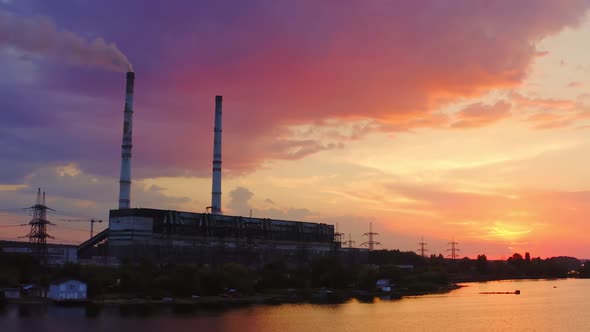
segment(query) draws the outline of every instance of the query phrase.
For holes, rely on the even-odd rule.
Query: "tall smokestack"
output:
[[[212,194],[212,199],[211,208],[212,214],[221,214],[221,168],[222,160],[221,162],[222,148],[222,96],[216,96],[215,101],[215,116],[214,139],[213,164]]]
[[[127,72],[126,77],[126,93],[124,113],[124,121],[122,143],[121,168],[120,175],[119,209],[126,209],[130,208],[131,171],[132,132],[133,101],[134,85],[134,80],[135,76],[134,72]]]

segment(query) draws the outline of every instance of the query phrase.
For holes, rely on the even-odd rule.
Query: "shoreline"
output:
[[[116,296],[90,299],[83,301],[71,301],[57,302],[44,298],[32,298],[6,299],[5,304],[18,305],[33,305],[72,306],[103,307],[148,306],[180,306],[193,307],[197,309],[218,309],[257,305],[306,304],[340,304],[355,299],[361,302],[371,303],[377,298],[384,300],[399,300],[405,297],[409,297],[446,293],[465,286],[455,284],[451,284],[434,291],[411,291],[403,290],[388,292],[370,292],[355,290],[323,290],[291,292],[286,291],[273,293],[258,293],[251,295],[227,296],[204,296],[196,298],[189,298],[185,297],[156,299],[144,297],[138,297]]]

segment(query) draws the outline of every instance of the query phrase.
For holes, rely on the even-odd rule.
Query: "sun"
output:
[[[491,238],[504,240],[509,241],[513,241],[518,240],[532,231],[531,229],[525,226],[517,224],[512,224],[505,222],[497,221],[488,227],[487,237]]]

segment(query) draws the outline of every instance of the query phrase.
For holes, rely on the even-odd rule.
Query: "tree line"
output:
[[[375,291],[377,279],[388,279],[393,285],[394,290],[413,293],[436,291],[458,281],[469,281],[524,278],[590,277],[590,269],[574,257],[533,258],[527,253],[523,256],[517,252],[506,260],[488,260],[486,255],[478,255],[476,259],[465,258],[454,260],[434,255],[422,257],[414,253],[395,250],[378,250],[368,253],[367,261],[362,264],[347,262],[346,257],[338,255],[319,257],[303,265],[290,266],[282,262],[275,262],[256,267],[248,267],[234,262],[218,265],[158,264],[148,260],[136,261],[127,261],[116,267],[73,264],[47,267],[41,266],[35,258],[26,254],[0,252],[0,287],[8,287],[33,282],[47,287],[51,281],[63,278],[74,278],[88,283],[88,297],[115,295],[123,297],[149,297],[158,298],[170,296],[180,297],[196,295],[203,296],[224,294],[229,290],[243,294],[252,294],[277,290],[311,290],[320,288],[368,291]]]

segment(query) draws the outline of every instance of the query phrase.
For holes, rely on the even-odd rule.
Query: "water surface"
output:
[[[178,314],[166,309],[142,312],[125,312],[116,307],[104,308],[96,315],[91,315],[83,308],[44,307],[40,306],[26,307],[9,306],[0,313],[0,331],[48,331],[53,332],[88,331],[168,331],[172,332],[193,331],[280,331],[284,332],[299,331],[311,332],[348,331],[568,331],[590,331],[590,280],[566,279],[562,280],[521,280],[480,283],[466,283],[464,287],[449,293],[406,298],[393,301],[377,300],[373,303],[361,303],[355,300],[344,304],[330,305],[293,304],[276,306],[256,306],[219,312],[199,312],[188,314]],[[521,290],[521,295],[484,295],[480,292],[498,292],[513,291],[517,289]]]

